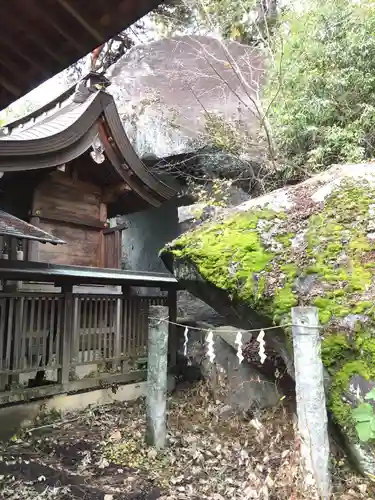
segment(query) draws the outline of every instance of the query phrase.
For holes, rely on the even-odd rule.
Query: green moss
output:
[[[332,383],[330,394],[329,406],[336,421],[340,425],[345,429],[348,435],[354,438],[356,437],[352,415],[352,406],[343,401],[343,394],[347,389],[352,376],[359,375],[368,380],[374,376],[374,371],[365,361],[359,360],[346,362],[341,369],[336,374]]]
[[[368,380],[375,378],[375,339],[371,337],[371,332],[359,331],[351,342],[348,340],[346,335],[341,333],[329,336],[324,339],[322,343],[322,360],[329,373],[333,376],[330,394],[329,406],[337,423],[344,427],[353,438],[357,436],[354,429],[354,422],[352,418],[352,406],[343,400],[343,394],[347,389],[352,376],[359,375]]]
[[[361,314],[368,310],[372,308],[374,304],[372,302],[368,301],[361,301],[363,302],[359,302],[354,305],[353,306],[352,310],[354,314]]]
[[[284,248],[287,248],[291,246],[293,237],[294,237],[294,234],[289,232],[290,233],[285,234],[281,234],[276,236],[275,240],[282,244]]]
[[[214,225],[204,225],[192,234],[187,234],[178,239],[171,252],[178,258],[186,257],[197,265],[203,278],[214,284],[219,288],[227,290],[234,299],[238,299],[248,302],[254,306],[263,304],[267,308],[266,301],[263,296],[266,284],[265,277],[260,274],[267,270],[274,257],[274,253],[267,250],[262,242],[257,230],[257,226],[259,221],[272,223],[277,214],[269,210],[261,210],[236,216],[222,223]]]
[[[375,372],[375,339],[370,336],[371,333],[359,332],[356,337],[355,346],[362,360],[363,360],[371,366],[372,365]]]
[[[358,300],[358,295],[368,290],[372,282],[372,266],[366,265],[371,258],[366,254],[375,250],[374,243],[367,238],[367,226],[370,206],[373,202],[375,191],[365,183],[358,185],[348,183],[344,189],[332,193],[326,201],[323,211],[319,214],[310,218],[307,234],[309,255],[314,261],[308,268],[308,272],[317,274],[320,282],[324,284],[325,293],[312,302],[319,308],[319,316],[321,324],[329,324],[331,319],[345,317],[349,314],[367,314],[371,321],[375,320],[372,310],[373,304],[367,300]],[[358,374],[367,379],[375,376],[375,339],[371,339],[371,334],[365,334],[361,331],[363,327],[359,324],[355,342],[348,342],[345,334],[335,334],[327,337],[322,343],[322,355],[324,364],[333,377],[333,381],[330,396],[330,407],[335,418],[338,423],[353,432],[354,424],[351,416],[352,408],[342,400],[342,396],[352,376]],[[343,254],[345,259],[339,259]]]
[[[368,239],[365,235],[361,234],[355,237],[354,237],[350,240],[349,245],[348,245],[351,250],[362,252],[371,250],[371,246]]]
[[[350,285],[353,291],[365,291],[368,286],[370,285],[372,276],[371,272],[356,263],[353,267],[351,275],[351,281]]]
[[[284,313],[290,311],[291,308],[297,305],[298,301],[296,294],[293,291],[290,285],[288,285],[283,288],[280,288],[275,292],[273,306],[276,314],[282,315]]]
[[[349,356],[351,351],[351,347],[344,333],[339,334],[331,335],[323,339],[321,350],[322,356],[322,360],[324,365],[331,374],[339,362]]]
[[[343,246],[340,242],[332,242],[334,243],[329,243],[327,246],[327,251],[330,255],[339,253],[342,250]]]
[[[322,297],[317,297],[313,302],[313,304],[317,307],[321,309],[325,309],[329,307],[331,302],[331,300],[330,298]]]
[[[257,299],[260,299],[262,297],[265,290],[266,284],[266,280],[264,275],[262,275],[258,278],[257,283],[257,294],[256,292]]]
[[[330,321],[332,314],[329,310],[321,310],[323,309],[319,310],[319,319],[320,323],[324,325]]]
[[[298,274],[298,269],[296,265],[295,264],[287,263],[289,264],[284,264],[280,266],[281,271],[287,275],[288,279],[292,279],[296,277]]]
[[[321,211],[301,221],[301,229],[305,230],[306,248],[302,255],[292,252],[291,243],[296,234],[291,232],[287,213],[263,209],[238,214],[224,222],[203,226],[193,232],[183,236],[172,246],[172,253],[178,258],[186,258],[194,263],[203,277],[218,287],[227,290],[232,299],[244,302],[261,314],[270,317],[277,325],[290,321],[290,309],[298,303],[298,295],[295,290],[296,280],[311,274],[315,274],[319,292],[319,297],[303,296],[303,303],[312,303],[319,308],[319,317],[327,337],[323,343],[322,350],[323,360],[333,379],[330,401],[331,409],[338,423],[352,428],[351,409],[341,398],[352,375],[359,374],[367,378],[375,376],[375,341],[372,337],[371,326],[375,324],[375,308],[367,295],[373,283],[375,242],[367,237],[370,208],[375,198],[375,189],[366,182],[357,183],[347,182],[328,196]],[[331,327],[350,314],[363,314],[367,315],[369,332],[364,332],[361,323],[355,326],[356,335],[354,340],[348,341],[344,332],[329,335]],[[268,239],[272,239],[279,244],[268,246]],[[280,228],[279,233],[271,237],[275,228]]]
[[[307,265],[305,272],[317,275],[325,290],[323,295],[314,300],[314,304],[319,308],[320,321],[324,324],[328,323],[331,319],[344,317],[351,313],[358,314],[371,309],[366,302],[351,301],[351,295],[366,291],[372,283],[372,267],[368,269],[366,254],[375,250],[375,245],[367,237],[367,223],[369,216],[369,210],[375,195],[375,190],[365,182],[358,184],[347,182],[345,186],[341,186],[339,190],[335,191],[326,199],[324,208],[321,213],[314,215],[310,217],[306,236],[308,244],[307,252],[313,262]]]

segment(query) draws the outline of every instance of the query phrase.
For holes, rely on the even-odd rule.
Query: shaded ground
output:
[[[6,500],[24,499],[93,500],[179,500],[188,499],[237,500],[241,499],[296,500],[304,498],[299,492],[298,451],[294,437],[292,418],[284,406],[262,415],[261,422],[227,415],[227,409],[213,400],[207,387],[201,385],[196,388],[178,392],[169,400],[169,447],[162,454],[144,445],[145,423],[144,402],[140,401],[129,404],[115,403],[111,406],[87,410],[67,417],[62,421],[58,415],[49,415],[34,429],[0,446],[0,498]],[[338,455],[335,459],[334,475],[336,499],[369,499],[375,496],[365,481],[350,474]]]

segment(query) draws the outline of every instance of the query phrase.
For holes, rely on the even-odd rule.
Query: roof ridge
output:
[[[31,121],[35,121],[44,114],[46,114],[56,108],[61,108],[63,104],[73,96],[74,97],[79,91],[79,87],[86,83],[91,76],[99,77],[105,87],[109,86],[111,82],[103,75],[93,72],[89,72],[76,83],[64,91],[55,98],[32,112],[18,119],[8,123],[1,127],[0,128],[0,137],[8,136],[10,131]],[[84,102],[84,100],[74,100],[74,102],[79,103]],[[102,90],[101,88],[96,90]]]

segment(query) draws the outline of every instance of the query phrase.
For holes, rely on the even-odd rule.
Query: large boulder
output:
[[[216,326],[225,325],[225,318],[211,307],[201,300],[187,291],[185,290],[177,291],[177,313],[179,321],[180,322],[192,324],[196,322],[204,322],[212,326]]]
[[[251,415],[258,410],[277,405],[280,400],[280,394],[271,373],[267,373],[245,358],[240,365],[237,356],[237,346],[234,341],[239,330],[234,327],[226,325],[216,328],[204,322],[195,322],[193,328],[189,330],[186,348],[188,357],[184,357],[185,345],[184,329],[180,329],[178,333],[179,344],[178,355],[180,362],[179,368],[182,379],[189,381],[191,377],[205,379],[208,383],[215,396],[223,402],[226,415],[230,416],[233,413],[244,412]],[[213,334],[213,347],[215,354],[215,359],[212,363],[207,354],[207,348],[206,339],[208,326]],[[252,334],[243,332],[243,342],[247,344],[252,341]]]
[[[262,162],[266,150],[260,146],[259,134],[261,129],[259,115],[253,103],[259,103],[260,90],[264,75],[264,58],[259,50],[236,42],[225,42],[225,51],[222,42],[215,38],[206,36],[180,36],[135,46],[112,67],[109,77],[112,82],[109,91],[113,94],[125,129],[137,152],[140,156],[152,154],[159,159],[192,152],[205,147],[207,132],[207,116],[211,113],[229,122],[240,124],[246,129],[246,135],[254,140],[247,140],[246,161]],[[224,170],[231,170],[234,162],[225,155],[221,158],[215,153],[217,169],[219,162]],[[212,167],[211,154],[204,150],[199,161],[207,157],[207,168]],[[220,125],[220,121],[210,125],[215,127]],[[216,133],[211,130],[211,135]]]
[[[291,186],[248,201],[236,207],[216,212],[213,219],[184,234],[162,251],[162,258],[184,287],[226,317],[231,324],[246,329],[276,326],[273,330],[267,331],[266,342],[282,356],[289,371],[293,376],[293,355],[290,338],[291,308],[298,305],[313,305],[318,308],[322,332],[322,357],[330,381],[327,400],[332,417],[341,429],[362,472],[375,474],[374,440],[365,443],[360,440],[353,410],[359,406],[375,382],[375,169],[372,164],[336,166],[297,186]]]

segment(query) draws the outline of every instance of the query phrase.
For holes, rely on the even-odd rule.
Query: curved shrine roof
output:
[[[140,159],[130,143],[122,124],[113,97],[102,89],[109,83],[103,76],[89,73],[77,86],[73,87],[45,106],[21,119],[9,124],[0,131],[0,172],[27,171],[45,169],[65,164],[84,154],[98,142],[108,160],[100,166],[104,169],[109,169],[137,195],[149,205],[157,206],[176,195],[176,189],[152,172]]]

